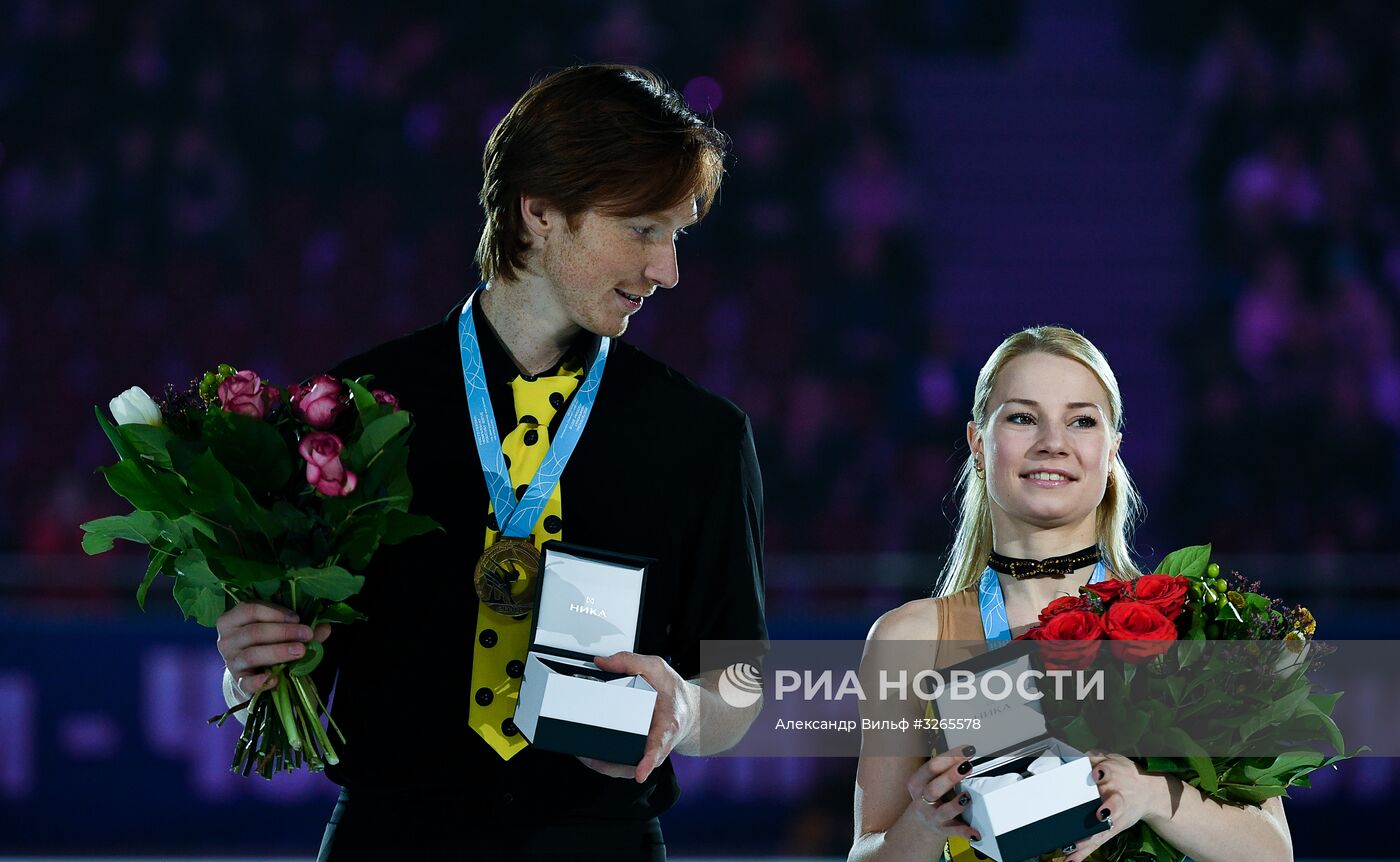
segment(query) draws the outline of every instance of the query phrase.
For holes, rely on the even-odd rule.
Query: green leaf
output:
[[[1146,732],[1151,722],[1151,715],[1147,710],[1140,708],[1135,708],[1132,712],[1125,715],[1124,720],[1117,729],[1121,732],[1122,745],[1124,749],[1136,747]]]
[[[117,427],[117,431],[136,453],[159,466],[168,470],[171,466],[171,458],[166,445],[175,435],[166,427],[141,424],[128,424]]]
[[[211,448],[207,448],[190,458],[184,468],[190,485],[192,506],[227,527],[247,533],[262,534],[269,545],[285,532],[283,521],[258,502],[247,487],[220,462]],[[207,533],[211,537],[227,543],[230,536],[225,533]]]
[[[296,466],[288,443],[273,426],[264,421],[214,408],[210,410],[202,433],[220,463],[255,493],[272,494],[281,490],[290,479]]]
[[[1204,575],[1210,560],[1211,544],[1185,547],[1166,556],[1158,566],[1153,569],[1154,573],[1200,578]]]
[[[386,408],[375,400],[370,390],[358,380],[345,379],[343,382],[351,393],[351,397],[362,423],[367,426],[383,413]],[[363,377],[359,380],[370,379]]]
[[[192,514],[177,519],[172,523],[174,527],[174,535],[171,542],[176,542],[183,547],[194,547],[196,540],[196,535],[213,540],[215,536],[214,528],[208,521],[196,515]]]
[[[1345,692],[1334,692],[1332,693],[1313,693],[1308,696],[1307,700],[1315,707],[1323,713],[1330,716],[1334,710],[1336,702]]]
[[[1279,755],[1267,769],[1268,773],[1281,779],[1287,776],[1290,783],[1297,775],[1309,773],[1321,766],[1325,759],[1322,754],[1310,751],[1290,751]]]
[[[137,458],[120,460],[116,465],[98,468],[114,492],[128,500],[136,509],[161,513],[171,518],[177,518],[190,511],[177,490],[179,481],[173,477],[158,475]]]
[[[104,554],[115,546],[117,537],[110,533],[88,532],[83,535],[83,553],[90,557]],[[84,530],[97,521],[91,521],[83,524]],[[115,516],[120,519],[120,514]]]
[[[1088,857],[1095,862],[1182,862],[1184,855],[1144,823],[1139,821],[1120,834],[1111,839],[1101,848]]]
[[[251,559],[238,555],[220,552],[207,553],[209,564],[217,572],[222,572],[226,580],[234,584],[245,587],[252,587],[257,583],[270,580],[282,581],[284,570],[280,565]]]
[[[166,564],[172,560],[172,555],[166,551],[152,550],[150,561],[142,582],[138,587],[136,594],[139,607],[144,611],[146,598],[151,585],[159,573],[166,568]]]
[[[185,471],[190,493],[190,507],[201,514],[222,516],[230,513],[234,500],[234,481],[232,476],[218,460],[212,450],[206,450],[193,459]]]
[[[1195,663],[1204,653],[1206,649],[1206,645],[1203,632],[1201,639],[1194,639],[1180,642],[1175,646],[1178,665],[1183,668],[1188,667]]]
[[[199,624],[213,628],[217,623],[218,617],[227,609],[227,596],[220,581],[210,568],[203,553],[193,549],[181,555],[175,562],[176,579],[173,593],[186,619],[194,617]]]
[[[313,640],[305,643],[306,651],[303,657],[293,664],[289,670],[292,675],[298,677],[304,677],[312,673],[322,660],[324,653],[323,645],[319,642]]]
[[[273,516],[283,523],[286,529],[293,533],[303,533],[309,531],[313,526],[315,522],[312,516],[288,502],[279,500],[273,504],[271,512]]]
[[[1256,785],[1252,786],[1240,785],[1222,785],[1219,791],[1212,795],[1223,801],[1239,804],[1246,804],[1259,805],[1268,799],[1286,795],[1286,788],[1281,786]]]
[[[123,516],[111,516],[80,524],[85,533],[81,543],[84,551],[90,555],[103,553],[113,548],[115,540],[120,539],[150,545],[161,542],[165,525],[172,523],[160,514],[138,510]]]
[[[408,433],[390,440],[360,477],[362,486],[371,494],[381,487],[387,496],[402,497],[405,501],[412,498],[412,486],[407,475],[408,448],[406,442]],[[400,508],[408,508],[405,504]]]
[[[1335,722],[1330,715],[1330,709],[1325,713],[1313,700],[1309,699],[1302,702],[1296,710],[1296,715],[1312,719],[1312,723],[1324,736],[1332,747],[1338,752],[1345,752],[1345,747],[1343,737]],[[1333,702],[1342,693],[1337,693],[1331,697]]]
[[[1179,727],[1169,726],[1162,731],[1163,744],[1178,756],[1184,758],[1187,764],[1199,777],[1199,781],[1191,781],[1194,785],[1213,791],[1218,785],[1218,778],[1214,763],[1202,747],[1187,733]]]
[[[1212,792],[1218,789],[1218,776],[1212,759],[1208,756],[1193,755],[1186,758],[1188,762],[1196,772],[1199,778],[1199,788]]]
[[[383,519],[376,517],[367,517],[356,522],[346,531],[338,545],[340,552],[346,556],[348,565],[354,569],[364,569],[380,545],[383,527]]]
[[[121,460],[132,460],[138,458],[137,454],[117,430],[117,426],[113,425],[100,408],[94,404],[94,412],[98,422],[105,435],[113,446]]]
[[[370,421],[353,444],[348,447],[345,453],[345,460],[356,469],[364,469],[370,460],[384,448],[390,441],[408,428],[411,420],[410,414],[404,411],[397,411]]]
[[[1292,718],[1308,700],[1309,687],[1305,680],[1301,685],[1297,685],[1293,690],[1276,698],[1265,708],[1264,713],[1268,718],[1271,724],[1281,724]]]
[[[321,623],[345,624],[367,619],[365,615],[343,602],[339,602],[325,606],[311,623],[312,628]]]
[[[1146,770],[1153,773],[1172,774],[1188,773],[1191,769],[1185,758],[1154,756],[1150,756],[1146,759]]]
[[[443,527],[432,518],[391,508],[384,516],[385,524],[381,544],[394,545],[415,537],[434,531],[445,531]]]
[[[287,579],[294,581],[299,591],[309,597],[325,599],[336,603],[358,593],[364,581],[363,576],[354,575],[339,566],[328,566],[323,568],[303,568],[295,569],[287,573]]]
[[[1227,601],[1223,607],[1217,609],[1215,616],[1215,621],[1240,622],[1244,621],[1241,616],[1233,604]]]
[[[234,485],[234,498],[236,503],[229,515],[253,530],[260,532],[271,545],[288,531],[282,520],[255,500],[246,486],[235,480]]]

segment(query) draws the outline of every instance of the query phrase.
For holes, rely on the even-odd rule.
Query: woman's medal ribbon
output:
[[[481,602],[502,615],[518,617],[530,612],[533,602],[533,581],[538,571],[540,556],[529,537],[550,498],[583,431],[596,399],[612,340],[601,337],[585,377],[563,417],[548,451],[522,496],[518,500],[504,459],[473,317],[473,304],[480,291],[467,300],[459,318],[459,343],[470,419],[479,459],[501,537],[481,555],[474,572],[474,584]]]
[[[992,568],[988,567],[984,571],[979,583],[978,596],[984,634],[989,649],[996,649],[1009,643],[1011,639],[1003,592],[997,574]],[[1088,581],[1091,584],[1101,582],[1108,576],[1104,563],[1098,562]]]

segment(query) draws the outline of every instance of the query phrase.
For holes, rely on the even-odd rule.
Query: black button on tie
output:
[[[501,795],[501,802],[507,805],[511,804],[514,800],[514,796],[510,792],[506,792]]]
[[[499,527],[495,512],[489,512],[487,516],[487,528],[494,532],[499,532]]]
[[[491,689],[482,686],[475,694],[475,699],[478,704],[484,707],[492,703],[494,695]]]
[[[512,718],[508,717],[501,722],[501,730],[504,735],[509,737],[517,735],[519,731]],[[503,801],[510,802],[510,794],[506,793]]]
[[[543,524],[544,528],[548,533],[557,534],[561,532],[562,526],[562,521],[558,516],[550,515],[545,518]]]
[[[539,423],[537,418],[531,414],[527,414],[520,417],[520,423],[525,424],[538,425]]]
[[[479,642],[483,647],[488,648],[494,647],[498,640],[498,634],[492,629],[484,629],[479,636]]]
[[[557,411],[563,404],[565,399],[562,393],[558,392],[552,392],[549,396],[549,402]]]
[[[519,678],[523,675],[524,663],[519,660],[511,660],[506,667],[506,672],[509,677],[514,678]]]
[[[534,429],[530,429],[524,434],[523,441],[525,445],[530,446],[535,445],[538,441],[539,436],[538,431]]]
[[[517,499],[522,499],[528,489],[528,485],[522,484],[516,487],[515,492]]]

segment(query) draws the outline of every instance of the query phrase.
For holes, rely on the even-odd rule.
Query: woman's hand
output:
[[[980,840],[980,836],[960,817],[970,801],[969,796],[958,788],[959,782],[971,769],[970,758],[975,752],[970,745],[958,752],[939,755],[930,759],[911,775],[905,786],[911,798],[910,806],[923,826],[942,839],[957,835],[972,840]]]
[[[1165,811],[1168,805],[1167,782],[1166,777],[1145,773],[1130,760],[1120,755],[1089,752],[1093,777],[1099,790],[1101,801],[1097,814],[1099,820],[1109,820],[1112,825],[1110,829],[1076,842],[1074,851],[1066,857],[1065,862],[1081,862],[1102,844],[1142,821]]]

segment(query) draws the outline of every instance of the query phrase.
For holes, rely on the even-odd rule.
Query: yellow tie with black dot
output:
[[[469,725],[506,761],[529,745],[513,722],[531,629],[531,614],[517,618],[501,615],[483,604],[479,606],[471,676],[474,691],[469,713]],[[548,426],[582,380],[582,368],[567,362],[557,374],[529,379],[518,377],[511,382],[517,424],[502,442],[503,453],[518,500],[534,476],[550,445]],[[530,537],[536,548],[549,539],[562,539],[560,486],[557,482]],[[514,597],[533,592],[536,584],[521,579],[511,586]],[[499,539],[497,530],[487,527],[484,547],[489,547]]]

